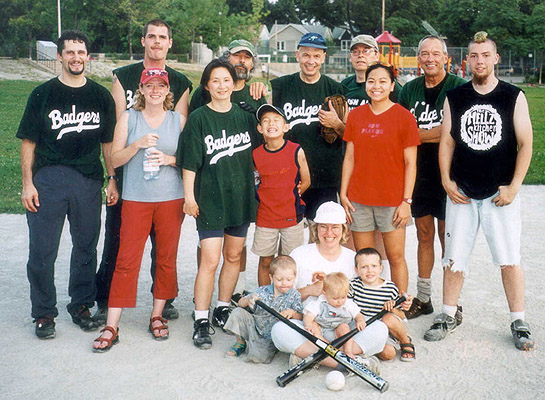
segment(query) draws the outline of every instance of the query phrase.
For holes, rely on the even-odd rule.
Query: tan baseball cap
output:
[[[376,41],[372,36],[363,34],[357,36],[352,39],[350,46],[350,51],[355,45],[360,44],[367,46],[374,49],[378,52],[379,49]]]

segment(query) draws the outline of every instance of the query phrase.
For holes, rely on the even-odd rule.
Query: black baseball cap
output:
[[[261,117],[267,112],[273,112],[278,114],[282,116],[287,123],[287,120],[283,112],[278,108],[271,104],[264,104],[260,106],[256,112],[256,117],[259,123],[260,121],[261,123]]]

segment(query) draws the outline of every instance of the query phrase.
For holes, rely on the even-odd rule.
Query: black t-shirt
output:
[[[499,81],[497,86],[489,93],[485,95],[480,94],[475,91],[471,81],[447,92],[452,120],[451,134],[455,142],[455,146],[451,168],[451,177],[464,192],[468,196],[474,199],[484,199],[491,196],[497,192],[500,185],[507,185],[511,183],[514,173],[517,155],[517,143],[514,126],[514,111],[517,98],[521,91],[518,87]]]
[[[122,67],[114,70],[113,73],[118,79],[125,92],[127,103],[127,109],[133,107],[135,100],[134,95],[138,89],[142,72],[144,70],[144,66],[143,62],[139,62]],[[192,89],[192,83],[185,75],[165,65],[165,69],[168,73],[169,77],[170,90],[173,94],[173,100],[175,106],[188,88],[190,93]]]
[[[33,175],[42,167],[56,165],[64,165],[74,168],[88,178],[99,180],[103,180],[104,176],[103,168],[100,159],[101,143],[107,143],[112,141],[116,118],[114,101],[107,89],[89,79],[83,87],[71,87],[64,84],[56,77],[35,88],[30,96],[16,136],[36,143],[35,156],[33,167]]]
[[[429,88],[424,85],[424,93],[425,99],[427,104],[435,104],[438,98],[440,93],[443,88],[448,77],[448,74],[446,74],[443,80],[437,85],[431,88]]]
[[[305,153],[311,176],[311,188],[340,188],[341,174],[343,158],[343,149],[342,140],[337,140],[332,144],[327,143],[320,135],[320,125],[318,115],[323,100],[328,96],[342,93],[342,85],[323,74],[317,82],[310,84],[302,81],[299,72],[271,80],[272,92],[272,103],[283,111],[290,125],[290,130],[285,137],[300,144]]]

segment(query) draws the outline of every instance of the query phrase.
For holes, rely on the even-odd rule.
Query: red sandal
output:
[[[119,327],[116,331],[112,326],[105,326],[101,331],[101,336],[94,340],[94,342],[98,342],[100,343],[105,342],[108,344],[102,348],[93,348],[93,352],[98,353],[104,353],[110,350],[113,346],[119,342]],[[112,334],[112,338],[106,338],[102,337],[102,333],[108,330]]]
[[[159,341],[163,340],[167,340],[169,336],[168,327],[166,324],[168,321],[160,316],[155,316],[150,319],[149,330],[149,331],[154,339]],[[161,336],[160,333],[161,330],[167,330],[167,334],[165,336]],[[156,321],[160,321],[162,324],[158,326],[154,327],[153,324]]]

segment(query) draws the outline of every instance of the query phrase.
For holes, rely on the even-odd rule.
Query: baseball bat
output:
[[[302,360],[299,364],[295,365],[276,378],[276,382],[280,387],[284,387],[304,373],[308,371],[327,356],[326,352],[321,347],[318,351]],[[337,338],[330,343],[331,346],[338,348],[345,344],[345,343],[359,332],[357,327],[344,335]],[[384,316],[389,311],[385,310],[382,310],[370,318],[366,322],[367,326]],[[405,296],[401,295],[395,303],[395,308],[406,300]]]
[[[289,320],[276,311],[265,304],[261,301],[257,299],[256,304],[296,331],[315,344],[319,348],[323,350],[326,354],[334,359],[340,364],[381,392],[387,391],[389,385],[387,381],[375,374],[364,366],[348,356],[340,350],[324,341],[316,337],[309,332]]]

